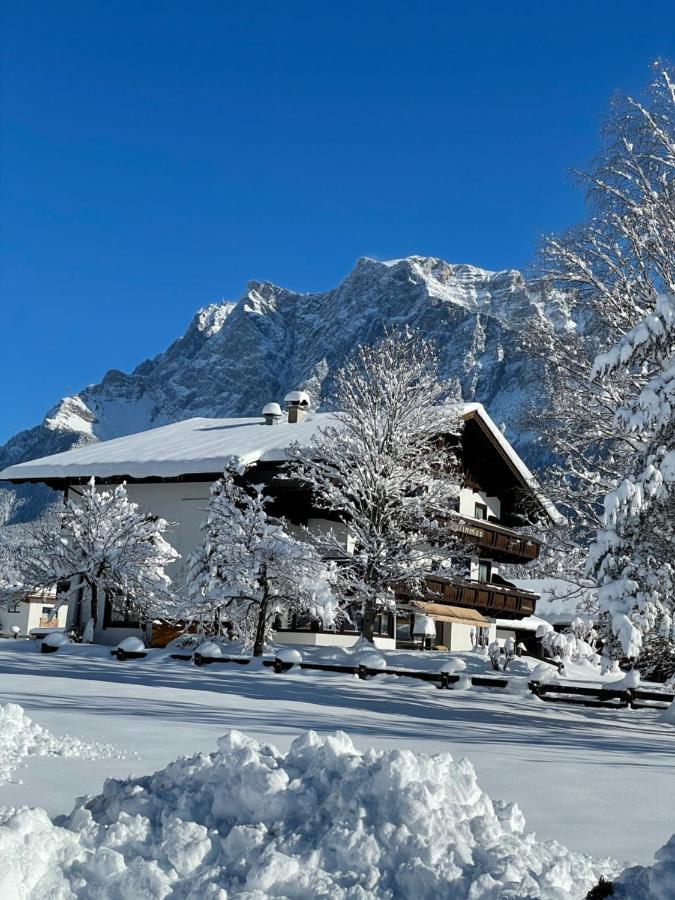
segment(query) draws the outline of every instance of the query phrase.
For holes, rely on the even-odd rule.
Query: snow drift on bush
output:
[[[0,858],[10,861],[0,869],[0,895],[35,900],[96,897],[105,900],[233,898],[256,900],[269,897],[368,900],[372,898],[566,898],[582,898],[601,875],[612,876],[616,865],[569,851],[554,842],[539,843],[525,831],[524,817],[514,804],[492,803],[478,786],[474,770],[468,761],[454,762],[449,754],[428,756],[404,750],[358,752],[344,733],[322,738],[312,731],[296,740],[286,755],[233,731],[219,740],[217,752],[180,759],[151,776],[123,781],[108,780],[100,797],[79,801],[72,813],[53,826],[41,810],[20,810],[0,826]]]
[[[56,737],[27,717],[21,706],[11,703],[0,706],[0,784],[9,780],[13,772],[27,756],[65,756],[95,759],[120,755],[117,751],[108,745],[96,743],[88,743],[68,736]]]

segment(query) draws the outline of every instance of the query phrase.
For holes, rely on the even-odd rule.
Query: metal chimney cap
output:
[[[296,391],[289,391],[284,398],[284,402],[290,405],[305,407],[310,407],[310,398],[307,392],[294,390]]]
[[[271,402],[264,405],[261,415],[265,416],[267,415],[276,416],[282,416],[282,412],[281,408],[279,404],[275,402]]]

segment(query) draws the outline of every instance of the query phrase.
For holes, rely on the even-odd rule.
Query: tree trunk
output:
[[[255,641],[253,651],[253,656],[258,657],[262,656],[264,647],[268,605],[269,605],[269,598],[266,591],[260,604],[257,625]]]
[[[362,631],[362,637],[371,643],[374,643],[374,629],[376,608],[374,600],[367,600],[364,605]]]
[[[96,583],[92,582],[90,586],[90,616],[93,621],[95,626],[98,619],[98,592]]]
[[[258,617],[255,641],[253,651],[253,657],[262,657],[264,646],[268,606],[269,604],[269,587],[267,577],[267,566],[263,563],[259,578],[259,582],[262,589],[262,597],[259,610]]]

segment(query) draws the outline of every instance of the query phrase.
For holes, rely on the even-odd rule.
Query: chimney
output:
[[[304,421],[308,409],[310,405],[310,399],[308,394],[303,391],[290,391],[284,398],[287,410],[289,424],[296,424]]]
[[[274,401],[265,405],[262,410],[262,415],[264,418],[266,425],[274,425],[278,423],[282,420],[282,411],[280,405]]]

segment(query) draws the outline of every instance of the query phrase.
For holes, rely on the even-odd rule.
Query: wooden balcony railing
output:
[[[483,582],[466,580],[442,579],[434,577],[426,579],[428,594],[425,598],[430,601],[470,607],[482,610],[507,618],[518,616],[522,617],[532,615],[535,611],[538,595],[521,589]]]
[[[524,536],[513,530],[486,520],[477,519],[460,515],[447,518],[444,523],[445,527],[451,530],[471,542],[475,542],[481,553],[487,557],[516,562],[529,561],[538,558],[540,550],[540,542],[532,537]]]

